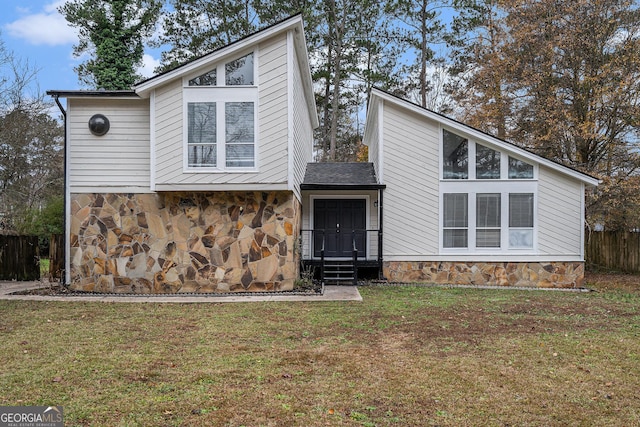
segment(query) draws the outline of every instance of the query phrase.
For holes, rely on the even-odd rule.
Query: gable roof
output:
[[[301,190],[340,189],[356,189],[360,190],[384,188],[385,186],[378,183],[376,177],[374,167],[372,163],[340,163],[334,162],[332,163],[308,163],[303,183],[301,185]]]
[[[138,95],[144,98],[149,96],[154,89],[170,81],[181,78],[185,75],[218,61],[226,57],[237,53],[259,43],[264,40],[276,35],[286,33],[290,31],[293,33],[293,42],[297,55],[297,62],[302,78],[307,105],[315,128],[319,125],[317,110],[313,93],[313,87],[303,23],[302,15],[298,14],[263,29],[216,50],[187,62],[177,67],[137,83],[133,88]]]
[[[596,186],[601,181],[597,178],[544,157],[522,148],[512,143],[493,136],[442,114],[438,113],[379,89],[372,88],[369,101],[369,109],[367,117],[364,140],[366,144],[369,125],[369,118],[373,116],[377,110],[378,105],[382,102],[389,102],[398,106],[409,110],[443,125],[450,129],[471,136],[474,140],[492,145],[535,163],[543,165],[553,170],[574,178],[590,186]]]

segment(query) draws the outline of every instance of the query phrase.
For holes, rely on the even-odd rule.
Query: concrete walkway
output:
[[[205,294],[201,296],[189,295],[180,296],[174,295],[169,296],[161,295],[135,295],[115,296],[111,295],[99,296],[94,295],[88,296],[51,296],[29,295],[10,295],[11,293],[48,287],[48,282],[30,282],[0,281],[0,300],[60,301],[80,301],[119,302],[192,303],[268,302],[285,301],[307,301],[311,302],[330,301],[362,301],[362,297],[355,286],[325,286],[324,295],[288,295],[284,294],[270,295],[251,295],[247,294],[223,296],[212,296],[212,294]]]

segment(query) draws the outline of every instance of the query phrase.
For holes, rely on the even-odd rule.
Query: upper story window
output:
[[[214,67],[214,69],[208,72],[189,80],[188,85],[191,86],[217,86],[217,71]]]
[[[534,176],[533,171],[533,166],[521,160],[509,157],[508,179],[533,179]]]
[[[443,130],[443,179],[468,179],[468,140],[460,136],[446,130]]]
[[[254,85],[254,68],[253,53],[250,54],[229,62],[225,64],[225,84],[230,86],[243,85]]]
[[[185,134],[185,169],[195,172],[236,171],[254,171],[256,166],[256,146],[257,140],[255,124],[257,119],[257,90],[254,77],[254,54],[250,53],[222,64],[200,75],[190,78],[185,82],[184,97],[185,103],[184,112]]]
[[[443,128],[442,143],[442,178],[446,180],[494,180],[507,179],[511,180],[534,179],[534,166],[520,159],[510,156],[503,152],[494,149],[447,130]]]

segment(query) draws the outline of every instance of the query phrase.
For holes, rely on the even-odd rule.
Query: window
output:
[[[189,80],[188,85],[191,86],[216,86],[217,82],[217,71],[214,67],[214,69],[206,73]]]
[[[185,81],[184,95],[185,103],[184,111],[185,135],[185,168],[200,172],[207,172],[228,170],[251,171],[256,167],[256,110],[258,91],[254,84],[254,54],[250,53],[239,58],[229,61],[206,72]]]
[[[188,133],[187,140],[188,162],[189,167],[215,167],[217,158],[217,143],[216,102],[194,102],[188,104]]]
[[[245,56],[229,62],[225,64],[225,84],[230,86],[243,85],[254,85],[253,72],[254,67],[253,60],[253,52]]]
[[[500,159],[501,153],[497,151],[479,144],[476,144],[476,179],[500,179]]]
[[[443,179],[468,179],[468,140],[460,136],[446,130],[443,130]]]
[[[534,198],[533,194],[509,194],[509,247],[514,248],[533,248],[533,216]]]
[[[448,193],[443,195],[443,222],[444,226],[443,235],[443,246],[446,248],[466,248],[468,245],[468,195],[463,193]]]
[[[474,192],[464,193],[460,192],[442,193],[442,248],[459,252],[464,249],[469,253],[504,253],[534,249],[534,193],[513,193],[505,192]],[[525,186],[532,187],[533,183]]]
[[[226,112],[225,110],[226,158],[226,167],[254,167],[254,104],[251,102],[230,102],[225,104]]]
[[[446,180],[479,180],[534,179],[534,166],[522,160],[509,156],[504,152],[482,145],[443,128],[442,141],[442,178]],[[470,159],[472,163],[469,168]]]
[[[480,193],[476,195],[476,247],[481,248],[499,248],[501,245],[501,193]]]
[[[533,166],[521,160],[509,157],[509,168],[508,175],[509,179],[533,179]]]

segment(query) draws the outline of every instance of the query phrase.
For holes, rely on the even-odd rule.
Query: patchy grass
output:
[[[122,426],[205,426],[360,425],[364,426],[411,425],[455,426],[466,425],[598,425],[602,426],[637,425],[640,419],[640,287],[629,279],[599,277],[588,282],[600,292],[588,293],[400,287],[361,287],[364,302],[324,303],[166,304],[85,303],[0,301],[0,361],[0,405],[63,405],[67,426],[99,425]]]
[[[40,258],[39,261],[40,273],[40,277],[43,278],[48,278],[49,274],[50,260],[46,258]]]

